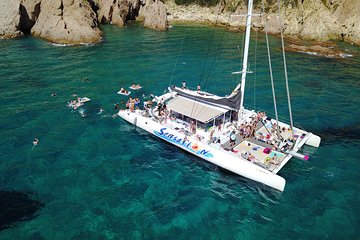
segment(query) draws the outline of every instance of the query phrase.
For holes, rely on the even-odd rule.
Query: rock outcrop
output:
[[[285,35],[300,37],[304,39],[315,40],[319,40],[342,39],[346,41],[360,45],[360,0],[288,0],[281,2],[280,10],[281,8],[282,28]],[[167,0],[166,4],[169,14],[169,21],[204,21],[215,22],[239,28],[243,28],[245,25],[244,17],[229,17],[229,15],[246,14],[247,10],[246,1],[232,0],[220,0],[218,5],[214,7],[202,7],[195,5],[189,5],[183,6],[174,4],[174,0]],[[266,16],[266,22],[264,17],[261,18],[257,17],[253,17],[253,27],[259,30],[264,30],[265,22],[269,32],[276,34],[280,32],[279,20],[277,12],[277,1],[269,0],[265,0]],[[255,13],[260,13],[261,5],[261,1],[255,1],[254,10]]]
[[[167,12],[166,8],[163,2],[162,2],[158,0],[146,0],[146,3],[140,7],[139,16],[140,19],[143,19],[144,23],[144,26],[147,27],[158,30],[168,30]]]
[[[0,1],[0,38],[14,38],[22,35],[22,33],[19,29],[20,21],[20,4],[19,0],[4,0]]]
[[[126,21],[131,20],[139,20],[144,21],[144,26],[147,27],[160,30],[164,30],[168,29],[167,15],[165,6],[162,2],[158,1],[149,0],[145,2],[145,0],[99,0],[98,5],[98,21],[103,24],[105,23],[114,24],[120,27],[125,25]]]
[[[346,41],[354,43],[360,45],[360,0],[327,0],[327,6],[333,14],[338,20],[339,24],[341,28],[341,38]]]
[[[95,13],[92,9],[88,1],[80,0],[41,0],[41,10],[37,20],[31,31],[33,35],[58,43],[70,44],[91,43],[100,41],[101,37],[101,33],[99,29]]]
[[[107,23],[114,24],[118,26],[124,26],[126,20],[129,13],[130,3],[126,0],[100,0],[99,3],[98,17],[98,21],[101,23]]]
[[[290,44],[286,47],[286,51],[292,52],[296,52],[306,54],[329,58],[345,58],[351,56],[351,54],[343,51],[337,48],[335,44],[328,46],[321,44],[322,43],[318,44],[315,43],[315,45],[308,46],[304,45],[301,41],[301,45],[295,44]]]
[[[92,43],[100,41],[101,37],[101,32],[98,27],[98,23],[108,23],[123,27],[127,20],[136,20],[140,10],[141,14],[140,19],[144,20],[144,26],[165,31],[168,27],[166,8],[162,2],[158,1],[148,0],[146,4],[141,1],[145,0],[2,0],[0,4],[0,38],[11,38],[19,36],[23,34],[30,34],[56,43],[71,44]]]
[[[307,1],[293,1],[293,3],[282,3],[281,8],[281,14],[283,21],[283,28],[285,35],[292,36],[298,36],[305,39],[318,40],[324,41],[332,39],[342,39],[349,42],[355,43],[360,45],[360,1],[356,0],[309,0]],[[277,6],[272,4],[272,11],[268,16],[268,25],[276,25],[278,22],[278,17],[276,11]],[[279,27],[275,27],[269,32],[279,33]]]
[[[238,28],[243,28],[245,24],[244,17],[229,17],[229,15],[240,14],[246,14],[247,10],[246,1],[232,0],[219,0],[218,4],[212,8],[195,5],[177,6],[173,0],[166,0],[166,6],[161,0],[1,0],[0,5],[0,38],[11,38],[30,33],[36,36],[58,43],[68,43],[73,44],[98,42],[101,38],[101,33],[98,27],[98,23],[107,23],[122,26],[129,20],[142,20],[145,27],[161,30],[168,30],[168,21],[189,21],[216,22]],[[360,45],[360,0],[288,0],[281,2],[281,8],[282,28],[285,35],[299,37],[304,39],[319,40],[340,39]],[[266,28],[268,32],[278,34],[280,29],[277,11],[277,1],[266,0],[266,17],[253,17],[253,27],[259,30]],[[254,12],[260,13],[260,1],[255,1]]]

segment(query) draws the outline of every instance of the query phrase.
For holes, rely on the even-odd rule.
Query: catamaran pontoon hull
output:
[[[149,118],[142,116],[136,112],[135,113],[128,110],[120,110],[118,114],[120,117],[132,124],[150,133],[155,136],[164,140],[186,151],[211,163],[244,177],[264,184],[278,190],[283,191],[286,183],[285,179],[269,171],[238,156],[233,156],[233,153],[217,149],[203,143],[191,137],[186,137],[184,134],[163,125]]]

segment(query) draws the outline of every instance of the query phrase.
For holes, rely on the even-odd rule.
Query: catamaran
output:
[[[283,192],[287,181],[277,174],[293,156],[307,161],[308,157],[298,152],[305,144],[314,147],[319,147],[322,138],[314,134],[293,126],[284,50],[284,44],[283,49],[285,76],[290,117],[290,123],[280,122],[278,118],[272,73],[270,55],[268,46],[269,62],[275,113],[275,119],[270,118],[263,112],[246,109],[244,105],[245,82],[248,71],[247,67],[253,3],[253,0],[249,0],[246,21],[245,39],[242,70],[232,74],[241,74],[241,81],[229,95],[224,97],[209,93],[199,89],[193,90],[187,89],[184,83],[182,87],[171,86],[166,93],[153,99],[144,105],[144,109],[137,109],[130,100],[127,109],[119,110],[118,115],[126,121],[175,146],[209,162],[234,173]],[[283,44],[283,36],[281,31],[281,38]],[[266,39],[268,44],[267,32]]]

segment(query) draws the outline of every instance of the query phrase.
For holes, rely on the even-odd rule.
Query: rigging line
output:
[[[228,93],[227,92],[226,96],[230,96],[234,88],[234,84],[236,87],[237,83],[238,85],[239,79],[237,74],[233,75],[234,74],[229,74],[227,78],[226,78],[224,82],[225,88],[230,90],[230,94]],[[227,73],[231,72],[238,71],[239,68],[236,66],[234,66],[234,60],[236,60],[238,55],[237,53],[233,59],[231,55],[229,56],[230,62],[230,64],[227,64],[225,60],[223,59],[221,64],[223,64],[220,66],[224,66],[227,68],[224,68]],[[240,49],[239,45],[236,45],[236,52],[239,51],[240,53]],[[230,23],[231,16],[232,16],[230,12],[229,15],[228,22]],[[233,44],[237,38],[238,37],[234,37],[233,41],[234,39]],[[232,51],[232,46],[230,44],[231,48],[230,48]],[[235,61],[237,63],[236,64],[241,61]],[[226,50],[226,54],[228,54],[227,52]],[[234,35],[236,36],[238,34]],[[235,76],[235,81],[234,79]]]
[[[256,36],[255,44],[254,63],[254,72],[253,70],[254,74],[253,76],[254,92],[254,97],[253,95],[254,104],[253,109],[256,109],[256,85],[257,69],[257,55],[258,39],[258,31],[255,32]]]
[[[183,46],[184,40],[187,34],[188,30],[188,28],[187,28],[182,40],[177,56],[174,67],[173,68],[173,69],[170,80],[169,85],[170,86],[171,86],[175,70],[176,67],[178,62],[179,56]]]
[[[219,15],[219,13],[216,18],[216,19],[212,33],[212,34],[209,46],[208,48],[206,57],[204,63],[203,68],[200,79],[199,80],[199,85],[203,79],[204,74],[206,66],[210,51],[211,47],[214,37],[217,23]]]
[[[207,53],[204,64],[200,79],[199,80],[198,85],[201,86],[201,84],[205,70],[207,61],[209,54],[210,50],[214,37],[215,32],[218,19],[220,13],[218,13],[214,26],[212,33],[211,39],[210,42]],[[197,109],[198,105],[196,105],[197,96],[195,96],[195,100],[193,106],[192,105],[191,115],[193,115],[194,111],[198,110]]]
[[[219,54],[220,47],[222,46],[223,41],[225,34],[225,30],[222,35],[219,43],[215,52],[216,53],[214,57],[211,65],[209,71],[207,78],[206,76],[205,85],[203,86],[207,86],[207,84],[211,74],[211,72],[214,66],[217,59],[217,57]],[[230,16],[229,14],[229,18],[230,20]]]
[[[239,56],[239,68],[241,71],[242,67],[242,61],[244,60],[243,57],[244,50],[245,46],[245,41],[246,33],[245,35],[246,28],[246,24],[245,22],[245,26],[244,33],[242,35],[242,45],[241,50]],[[237,80],[237,85],[235,86],[235,90],[241,81],[241,76],[240,74],[236,74]],[[239,24],[241,24],[241,22],[239,19]],[[239,49],[239,44],[238,46],[238,51]]]
[[[284,66],[285,78],[287,94],[288,106],[289,110],[290,124],[292,135],[293,139],[294,137],[293,124],[292,114],[290,97],[288,81],[288,77],[286,63],[285,51],[284,44],[283,32],[282,25],[282,21],[280,11],[280,0],[278,0],[278,12],[280,27],[281,38],[282,48],[283,62]]]
[[[268,58],[269,68],[270,76],[272,91],[274,107],[275,114],[277,126],[277,132],[278,136],[281,136],[280,132],[278,116],[277,108],[275,91],[274,84],[273,73],[272,69],[271,56],[269,44],[269,41],[267,29],[267,20],[266,14],[264,10],[264,4],[262,0],[262,9],[264,13],[265,19],[265,27],[264,25],[265,30],[266,44],[267,48]]]
[[[240,71],[238,70],[241,69],[242,62],[241,61],[243,60],[242,55],[243,51],[244,53],[245,43],[245,38],[246,34],[242,34],[242,37],[241,44],[242,42],[241,49],[239,44],[237,45],[236,46],[237,50],[239,53],[239,61],[238,60],[239,65],[238,67],[232,68],[232,72],[236,71]],[[240,74],[236,74],[234,75],[235,79],[235,88],[232,90],[235,90],[239,85],[241,81],[241,76]],[[242,21],[239,19],[239,29],[240,29]],[[245,26],[245,30],[243,31],[246,31],[246,23]]]

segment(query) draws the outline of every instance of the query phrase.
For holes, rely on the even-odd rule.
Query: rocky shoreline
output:
[[[282,28],[285,36],[291,36],[307,40],[325,41],[332,40],[342,40],[354,44],[360,45],[360,1],[356,0],[325,0],[297,1],[288,1],[296,3],[282,3],[280,8],[282,24]],[[168,20],[171,22],[184,21],[216,23],[235,28],[245,28],[244,16],[247,12],[247,6],[243,4],[238,4],[235,8],[231,6],[236,0],[221,0],[217,6],[211,7],[201,7],[197,5],[180,6],[175,4],[173,0],[168,0],[166,3],[168,14]],[[280,30],[276,4],[272,3],[267,6],[268,10],[266,14],[260,17],[254,17],[252,26],[254,30],[264,31],[266,29],[271,34],[279,34]],[[254,14],[261,14],[261,6],[254,5]],[[276,3],[278,1],[271,1]]]
[[[161,30],[167,30],[168,26],[166,8],[163,2],[156,0],[5,0],[0,2],[0,38],[15,38],[26,34],[30,34],[57,44],[79,44],[96,43],[101,41],[101,31],[98,24],[114,24],[120,27],[124,26],[127,21],[134,20],[142,20],[145,26],[151,28]]]
[[[360,45],[360,1],[355,1],[349,0],[347,4],[340,0],[332,0],[326,8],[323,1],[315,0],[310,2],[298,3],[297,7],[282,4],[281,9],[281,16],[283,24],[283,29],[287,44],[286,51],[294,52],[329,58],[345,58],[353,56],[349,51],[340,49],[334,42],[329,42],[329,40],[340,40],[348,42],[352,44]],[[185,22],[199,22],[211,25],[215,24],[224,26],[233,31],[242,31],[245,27],[244,17],[239,17],[235,15],[245,15],[247,12],[247,7],[243,5],[238,5],[235,11],[228,11],[228,5],[234,1],[221,1],[216,7],[201,7],[197,5],[179,6],[172,1],[167,1],[168,19],[170,23]],[[252,27],[254,30],[264,32],[267,30],[269,34],[279,36],[279,21],[275,6],[270,5],[270,11],[266,16],[258,17],[254,17]],[[260,9],[255,7],[254,14],[261,14]],[[349,15],[348,19],[345,15]],[[330,5],[333,5],[333,10]],[[341,3],[342,5],[336,5]]]
[[[142,21],[145,27],[164,31],[168,29],[168,23],[185,22],[196,22],[223,25],[231,29],[243,29],[245,24],[244,17],[238,16],[246,14],[247,6],[235,0],[220,0],[216,7],[201,7],[197,5],[177,5],[174,0],[167,0],[163,2],[159,0],[6,0],[0,3],[0,38],[15,38],[28,33],[57,44],[83,44],[100,42],[102,34],[98,24],[112,24],[122,27],[129,21]],[[297,4],[283,3],[281,9],[282,26],[285,36],[314,41],[343,40],[360,46],[360,0],[323,0],[301,1],[293,0]],[[279,34],[279,22],[274,2],[268,6],[268,14],[260,17],[254,17],[252,28],[259,31],[267,31],[271,34]],[[306,51],[322,52],[327,56],[341,56],[342,53],[330,52],[335,49],[322,46],[309,49],[297,44],[288,47],[288,50],[301,52]],[[253,13],[260,13],[260,6],[255,5]]]

